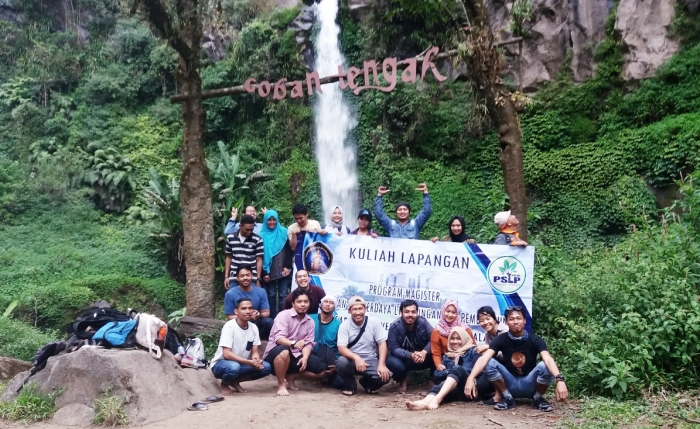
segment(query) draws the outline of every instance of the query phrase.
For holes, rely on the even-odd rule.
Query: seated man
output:
[[[272,365],[272,373],[277,377],[278,385],[277,396],[288,396],[289,393],[285,384],[285,376],[290,388],[298,391],[295,381],[300,375],[310,378],[319,378],[324,375],[329,366],[312,353],[314,346],[314,323],[306,313],[309,305],[309,293],[304,289],[297,288],[291,295],[293,299],[293,308],[280,312],[274,321],[263,359]]]
[[[320,345],[326,345],[335,355],[334,360],[339,357],[337,342],[339,328],[341,323],[334,315],[335,307],[335,298],[331,296],[327,295],[321,299],[321,312],[317,314],[309,314],[315,325],[315,342],[317,343],[314,351],[316,352]]]
[[[235,319],[235,304],[242,298],[247,298],[253,303],[253,312],[251,318],[252,322],[258,327],[262,339],[268,338],[273,321],[270,317],[270,307],[265,289],[252,286],[253,274],[252,268],[248,266],[240,266],[236,274],[236,278],[239,286],[233,287],[226,292],[224,299],[224,312],[229,320]]]
[[[492,340],[489,347],[478,360],[467,380],[464,391],[467,396],[472,398],[476,396],[475,380],[482,372],[500,394],[502,399],[493,406],[497,410],[507,410],[515,407],[515,398],[531,398],[533,407],[547,413],[553,409],[550,403],[542,396],[556,378],[556,396],[559,401],[563,401],[568,397],[568,392],[564,378],[550,354],[543,339],[536,335],[525,331],[525,316],[523,308],[519,306],[506,308],[505,317],[509,330],[506,334],[499,335]],[[503,364],[494,358],[501,351],[503,358]],[[538,353],[543,361],[537,363]]]
[[[400,305],[401,316],[390,325],[388,333],[388,343],[389,355],[386,361],[387,368],[393,373],[394,380],[400,385],[397,393],[405,393],[407,386],[407,374],[411,371],[430,369],[431,378],[435,368],[431,354],[431,336],[433,328],[429,321],[418,314],[418,303],[411,299],[406,299]]]
[[[318,314],[319,310],[319,306],[322,298],[326,295],[324,289],[318,286],[310,284],[310,277],[308,271],[302,269],[297,271],[295,277],[298,287],[299,288],[307,290],[309,298],[309,303],[308,314]],[[285,309],[292,309],[292,297],[290,293],[285,300]]]
[[[260,358],[259,348],[261,342],[257,326],[249,323],[254,312],[252,302],[249,298],[242,298],[237,301],[234,319],[230,320],[223,326],[219,343],[216,353],[211,362],[213,374],[217,379],[221,379],[221,390],[224,395],[231,395],[234,390],[241,393],[246,391],[240,386],[240,382],[260,379],[270,374],[272,366]]]
[[[348,302],[348,310],[351,316],[340,325],[338,336],[338,348],[340,356],[336,363],[337,374],[342,381],[344,394],[349,396],[355,394],[357,389],[355,375],[357,374],[362,376],[360,383],[367,393],[374,393],[391,378],[391,373],[386,366],[387,348],[386,340],[387,336],[386,331],[378,320],[372,317],[366,316],[366,302],[361,296],[354,296]]]

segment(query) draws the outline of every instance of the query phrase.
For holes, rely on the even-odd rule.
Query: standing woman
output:
[[[465,221],[463,217],[455,215],[450,220],[448,224],[449,234],[443,237],[441,241],[450,242],[467,243],[472,244],[477,243],[475,239],[465,233]],[[434,243],[440,240],[439,237],[434,237],[430,240]]]
[[[285,299],[290,292],[292,279],[292,270],[294,255],[289,242],[287,228],[280,225],[278,214],[275,210],[267,210],[264,215],[263,224],[259,235],[263,238],[264,249],[262,277],[268,296],[268,300],[270,304],[270,317],[274,319],[278,312],[283,310]]]
[[[330,233],[334,233],[337,235],[350,234],[351,230],[344,223],[344,217],[342,208],[336,205],[333,210],[330,223],[324,226],[325,230]]]
[[[459,320],[459,310],[457,302],[452,300],[445,300],[442,306],[441,318],[431,335],[431,353],[436,369],[434,376],[436,382],[444,379],[448,375],[448,370],[442,361],[444,356],[448,351],[448,339],[451,330],[456,327],[463,327],[471,339],[471,344],[476,344],[473,333],[468,325]]]

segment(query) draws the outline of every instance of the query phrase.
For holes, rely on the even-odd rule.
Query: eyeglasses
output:
[[[506,311],[514,311],[521,312],[523,311],[523,307],[519,306],[510,306],[506,308]]]

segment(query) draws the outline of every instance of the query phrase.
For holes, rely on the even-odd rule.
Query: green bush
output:
[[[30,382],[22,390],[12,403],[4,402],[0,402],[0,419],[16,421],[26,424],[47,419],[53,415],[57,409],[55,405],[55,400],[60,392],[48,395],[41,392],[35,384]]]
[[[638,229],[608,253],[581,258],[575,267],[559,255],[545,250],[544,261],[536,269],[537,291],[535,309],[538,330],[549,339],[550,346],[563,372],[572,375],[567,381],[575,392],[590,394],[610,394],[618,398],[640,394],[647,388],[685,389],[695,385],[700,364],[700,306],[697,298],[700,287],[700,248],[696,245],[700,232],[700,189],[690,178],[681,188],[681,199],[669,210],[661,224],[652,220],[638,225]]]
[[[53,332],[42,332],[22,322],[7,318],[0,317],[0,356],[6,356],[27,361],[31,361],[38,349],[45,344],[58,339],[57,335]]]

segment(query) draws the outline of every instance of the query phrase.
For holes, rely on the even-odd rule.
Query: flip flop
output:
[[[197,402],[194,403],[187,406],[187,409],[191,411],[204,411],[208,410],[208,406],[205,404]]]
[[[353,391],[347,390],[343,390],[342,393],[343,395],[348,396],[352,396],[356,394],[356,390],[351,390]]]
[[[202,404],[206,404],[213,403],[223,401],[225,398],[222,396],[210,396],[198,402]]]

